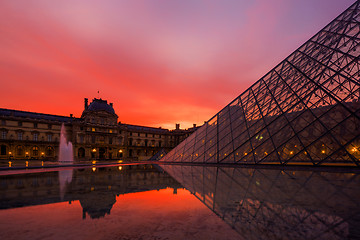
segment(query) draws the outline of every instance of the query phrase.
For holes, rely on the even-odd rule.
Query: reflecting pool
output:
[[[95,166],[84,168],[43,169],[30,173],[25,170],[0,175],[0,227],[1,239],[360,239],[360,173],[356,170],[325,170],[264,169],[179,165],[117,165],[106,167]]]
[[[31,173],[25,173],[0,176],[0,239],[144,239],[239,239],[239,234],[217,216],[179,183],[168,174],[158,167],[150,165],[120,165],[111,167],[94,167],[78,169],[64,169],[60,171],[46,171]]]

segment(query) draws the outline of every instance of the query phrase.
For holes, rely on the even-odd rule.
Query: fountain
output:
[[[64,124],[62,124],[61,129],[60,137],[59,154],[59,162],[70,163],[74,162],[73,161],[73,147],[71,142],[70,141],[68,142],[66,138],[66,132]]]
[[[59,160],[60,164],[72,163],[73,161],[73,147],[71,142],[69,141],[68,143],[66,136],[66,132],[64,124],[62,124],[61,129],[60,137],[59,152]],[[67,170],[60,170],[59,173],[59,180],[60,194],[62,201],[63,199],[65,194],[66,188],[69,183],[71,183],[73,174],[73,169],[69,169]]]

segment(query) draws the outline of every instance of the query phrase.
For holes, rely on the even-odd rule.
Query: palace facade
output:
[[[167,152],[176,146],[198,128],[195,124],[192,128],[186,129],[180,129],[180,125],[176,123],[176,129],[172,130],[167,129],[133,125],[119,122],[112,103],[108,103],[106,100],[94,98],[89,105],[88,98],[84,98],[84,110],[80,118],[73,117],[72,113],[69,117],[38,113],[6,109],[0,108],[0,159],[34,159],[53,160],[58,158],[60,133],[61,126],[64,124],[67,134],[67,139],[72,142],[74,151],[74,158],[78,160],[93,159],[98,159],[102,160],[109,159],[147,160],[163,149]]]

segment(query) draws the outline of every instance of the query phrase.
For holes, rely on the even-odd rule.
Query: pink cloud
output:
[[[51,1],[39,0],[37,1],[1,1],[0,6],[0,72],[2,88],[1,107],[56,114],[68,115],[72,113],[80,117],[82,110],[84,97],[93,98],[100,89],[101,97],[113,102],[120,121],[128,123],[156,126],[172,126],[179,121],[185,127],[190,127],[192,123],[201,124],[261,77],[299,45],[297,38],[311,37],[312,28],[299,28],[299,32],[288,30],[294,28],[305,17],[295,11],[301,4],[294,1],[259,1],[253,2],[231,1],[225,3],[221,1],[93,1]],[[318,15],[310,10],[306,19],[310,18],[314,24],[336,16],[337,9],[325,9],[327,14]],[[330,3],[324,0],[302,1],[303,11],[326,3],[335,8],[348,5],[349,1],[342,3]],[[295,18],[288,17],[290,11]]]

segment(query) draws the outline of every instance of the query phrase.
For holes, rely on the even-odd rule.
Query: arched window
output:
[[[32,155],[34,156],[38,156],[39,152],[39,148],[36,146],[34,146],[32,150]]]
[[[1,149],[0,154],[2,155],[6,155],[7,152],[6,145],[1,145]]]
[[[85,158],[85,149],[81,147],[81,148],[78,149],[78,158]]]
[[[48,157],[52,157],[54,154],[54,148],[50,146],[49,145],[46,149],[46,156]]]
[[[17,146],[16,149],[16,155],[19,156],[23,156],[24,154],[24,150],[23,146]]]

